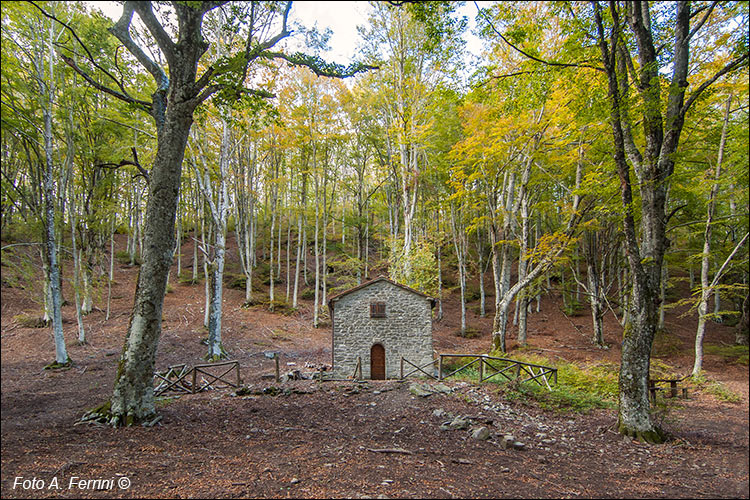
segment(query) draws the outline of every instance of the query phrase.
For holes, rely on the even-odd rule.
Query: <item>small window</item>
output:
[[[370,305],[370,318],[382,318],[386,317],[386,310],[384,302],[372,302]]]

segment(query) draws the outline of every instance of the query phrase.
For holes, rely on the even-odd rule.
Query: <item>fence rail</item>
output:
[[[198,365],[191,367],[186,364],[174,365],[169,367],[165,372],[154,372],[154,381],[157,385],[154,389],[154,396],[160,396],[167,392],[194,394],[222,383],[234,388],[241,385],[239,361],[227,361],[227,362]],[[236,375],[236,382],[229,380],[228,375],[234,371]],[[198,375],[203,375],[199,386]]]
[[[468,369],[472,366],[476,366],[480,383],[500,375],[509,381],[520,380],[520,382],[534,382],[551,391],[550,378],[555,385],[557,381],[557,369],[547,366],[524,362],[507,358],[503,358],[486,355],[468,354],[440,354],[438,358],[426,364],[419,366],[405,358],[401,357],[401,379],[404,379],[418,372],[428,377],[441,381]],[[471,358],[471,360],[444,375],[443,367],[445,358]],[[438,362],[437,378],[423,369]],[[409,372],[404,371],[405,364],[413,368]]]
[[[434,366],[438,360],[433,360],[421,366],[418,366],[402,356],[401,358],[400,373],[400,378],[404,379],[413,374],[417,372],[420,372],[426,376],[436,380],[438,377],[425,371],[424,368],[430,366]],[[410,372],[404,373],[405,365],[406,363],[413,368]]]

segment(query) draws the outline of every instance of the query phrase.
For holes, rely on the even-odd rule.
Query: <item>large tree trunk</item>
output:
[[[152,418],[156,412],[154,403],[153,380],[156,352],[161,331],[162,311],[167,279],[172,261],[175,219],[184,152],[193,118],[192,105],[169,100],[164,123],[158,135],[157,150],[153,167],[150,173],[149,194],[145,217],[143,259],[138,278],[134,304],[123,352],[119,362],[111,404],[114,425],[129,425]]]

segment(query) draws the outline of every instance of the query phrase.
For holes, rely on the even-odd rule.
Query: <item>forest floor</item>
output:
[[[691,391],[689,399],[669,399],[657,414],[663,428],[673,436],[666,444],[648,446],[616,434],[614,408],[581,413],[544,410],[531,401],[505,399],[495,384],[476,385],[463,380],[446,380],[452,391],[419,398],[408,389],[412,381],[329,382],[291,381],[281,384],[280,394],[235,396],[233,389],[218,389],[161,400],[158,409],[163,418],[156,427],[113,428],[76,423],[84,412],[109,398],[130,314],[138,268],[116,264],[110,320],[98,309],[85,317],[88,345],[78,345],[75,311],[71,304],[63,308],[65,336],[74,367],[60,372],[42,369],[55,355],[49,328],[23,328],[18,315],[40,316],[41,307],[31,297],[39,292],[2,284],[1,377],[1,498],[60,497],[108,498],[113,497],[195,498],[254,497],[444,498],[463,497],[492,498],[626,497],[641,498],[748,498],[748,365],[715,354],[705,355],[705,374],[739,396],[740,402],[728,402],[704,391]],[[273,362],[262,355],[263,351],[279,351],[283,371],[298,369],[305,373],[331,361],[331,327],[312,328],[310,300],[288,317],[258,305],[243,309],[244,291],[226,288],[222,341],[231,358],[239,361],[244,384],[259,391],[272,385]],[[559,293],[544,296],[540,313],[529,315],[529,350],[553,359],[580,363],[619,362],[621,329],[611,314],[607,317],[605,335],[609,350],[592,346],[590,316],[567,317],[561,312]],[[179,363],[200,364],[204,355],[203,285],[178,284],[172,276],[172,292],[167,294],[156,369]],[[478,339],[456,337],[459,319],[457,292],[444,301],[445,318],[434,326],[435,349],[442,353],[486,353],[491,343],[492,298],[488,297],[488,318],[476,315],[478,301],[469,303],[469,324],[480,332]],[[660,359],[685,376],[691,371],[695,316],[681,318],[672,310],[667,316],[669,347]],[[475,440],[469,430],[440,430],[446,418],[434,415],[437,409],[490,428],[490,440]],[[732,345],[734,329],[711,322],[706,342]],[[521,450],[503,448],[502,436],[509,433],[526,446]],[[517,348],[511,328],[510,357]],[[275,292],[283,296],[287,286],[282,282]],[[96,306],[106,305],[106,288]]]

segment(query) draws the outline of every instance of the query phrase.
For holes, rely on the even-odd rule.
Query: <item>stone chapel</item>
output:
[[[332,364],[334,376],[340,378],[353,377],[359,359],[361,363],[361,377],[365,379],[387,379],[400,377],[401,356],[420,367],[433,360],[432,315],[431,311],[435,304],[434,299],[418,291],[381,276],[375,279],[352,288],[330,298],[328,304],[332,321]]]

